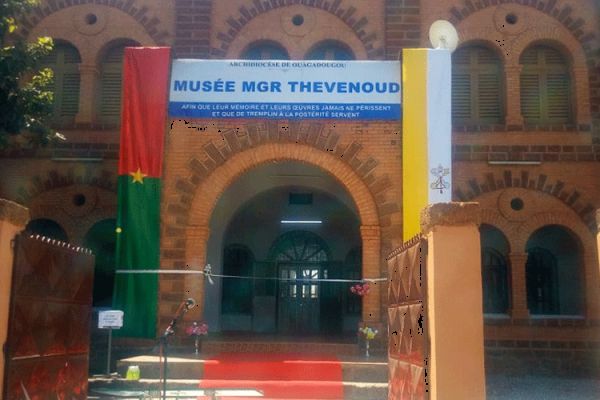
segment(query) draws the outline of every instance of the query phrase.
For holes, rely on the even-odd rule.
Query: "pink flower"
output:
[[[186,329],[186,334],[189,336],[194,336],[207,335],[208,333],[208,326],[205,322],[200,323],[194,322]]]
[[[370,288],[368,281],[367,283],[361,284],[357,284],[351,287],[350,290],[351,292],[360,296],[368,295]]]

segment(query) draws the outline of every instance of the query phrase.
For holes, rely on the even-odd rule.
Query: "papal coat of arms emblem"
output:
[[[450,188],[450,183],[444,178],[450,174],[450,168],[445,168],[439,163],[438,167],[431,169],[431,173],[436,179],[430,184],[430,188],[435,190],[439,190],[441,195],[444,190]]]

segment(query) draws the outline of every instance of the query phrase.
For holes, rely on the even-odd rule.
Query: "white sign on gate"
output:
[[[98,328],[103,329],[120,329],[123,325],[123,320],[124,312],[119,310],[109,310],[105,311],[100,311],[98,321]]]
[[[328,119],[359,120],[399,120],[401,115],[401,71],[399,61],[303,61],[281,60],[196,60],[180,59],[173,62],[170,90],[169,113],[171,117],[216,118]]]

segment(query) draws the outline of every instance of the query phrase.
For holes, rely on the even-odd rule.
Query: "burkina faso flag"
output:
[[[164,138],[166,119],[168,82],[170,62],[170,48],[125,48],[123,68],[123,95],[119,166],[116,265],[117,270],[160,269],[160,201]],[[124,311],[124,323],[118,333],[122,336],[154,338],[156,331],[156,318],[158,299],[158,274],[126,274],[118,273],[116,277],[113,308]]]

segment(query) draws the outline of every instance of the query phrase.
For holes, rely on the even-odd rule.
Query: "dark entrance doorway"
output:
[[[216,273],[223,273],[229,277],[209,285],[206,295],[207,303],[219,299],[218,315],[210,316],[214,308],[207,308],[207,323],[213,322],[216,331],[231,333],[250,332],[258,334],[278,334],[284,337],[300,335],[307,336],[355,337],[357,325],[360,319],[361,299],[350,292],[350,283],[331,282],[327,279],[361,279],[362,258],[359,250],[361,245],[360,224],[356,209],[349,194],[332,178],[316,167],[288,161],[258,167],[244,174],[224,193],[211,219],[211,233],[207,258]],[[232,249],[243,249],[247,257],[232,257]],[[209,249],[221,249],[218,255]],[[348,258],[350,252],[357,256]]]
[[[562,226],[554,225],[547,225],[535,231],[528,240],[526,248],[528,255],[526,266],[526,277],[528,309],[532,315],[582,315],[584,311],[584,296],[582,258],[581,244],[578,238],[570,231]]]
[[[281,264],[279,267],[279,276],[281,279],[279,288],[278,311],[278,331],[282,333],[291,334],[299,333],[302,334],[314,334],[319,333],[320,327],[320,289],[318,280],[321,276],[321,269],[318,263],[306,263],[302,264]]]
[[[279,288],[278,293],[278,331],[287,334],[314,334],[320,332],[320,284],[319,279],[323,279],[327,273],[327,269],[322,267],[321,263],[326,263],[330,257],[328,247],[320,237],[312,232],[301,230],[294,230],[281,235],[272,246],[271,257],[278,265]]]

